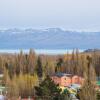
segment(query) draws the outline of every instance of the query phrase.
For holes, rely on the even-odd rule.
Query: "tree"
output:
[[[43,97],[47,97],[48,99],[45,100],[64,100],[65,95],[60,93],[62,92],[60,91],[62,91],[59,87],[59,85],[55,84],[53,80],[52,82],[52,79],[48,76],[39,84],[40,85],[35,87],[35,91],[36,95],[40,97],[42,100]],[[37,98],[37,100],[38,100],[38,99]]]
[[[60,57],[57,61],[56,68],[55,67],[55,72],[61,72],[61,68],[63,63],[63,59],[61,58]]]
[[[100,91],[97,90],[96,92],[97,100],[100,100]]]
[[[36,72],[39,78],[42,78],[43,74],[42,65],[41,58],[39,57],[38,56],[36,68]]]
[[[92,60],[91,57],[87,56],[87,66],[85,66],[84,75],[85,81],[83,86],[80,92],[79,93],[80,100],[96,100],[96,96],[95,85],[95,72],[93,66],[90,64],[92,64]],[[85,61],[85,63],[86,63],[86,62]]]
[[[7,95],[10,100],[17,100],[17,99],[19,96],[19,91],[18,84],[17,86],[15,79],[16,81],[16,76],[14,76],[14,78],[9,81],[7,85],[8,89],[7,87],[7,93],[8,91]]]
[[[35,53],[31,48],[30,50],[27,61],[28,61],[28,67],[27,65],[28,69],[28,72],[33,75],[34,75],[34,68],[36,64],[36,57]]]

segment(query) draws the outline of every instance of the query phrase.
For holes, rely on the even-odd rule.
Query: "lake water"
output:
[[[50,55],[54,54],[52,55],[61,54],[66,54],[68,51],[68,53],[72,53],[73,49],[34,49],[35,53],[38,54],[52,54]],[[13,49],[15,50],[11,49],[2,49],[1,48],[0,53],[20,53],[21,50],[19,49],[15,49],[17,50]],[[29,51],[29,49],[24,49],[22,50],[24,53],[28,53]],[[83,49],[79,49],[79,52],[83,52],[84,50]]]

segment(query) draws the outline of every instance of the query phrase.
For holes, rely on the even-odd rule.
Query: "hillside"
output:
[[[65,31],[61,29],[57,28],[50,28],[46,29],[39,29],[41,30],[37,29],[12,29],[4,30],[0,30],[0,49],[20,49],[18,48],[26,49],[30,48],[41,49],[64,49],[68,48],[70,49],[77,48],[81,49],[96,48],[100,48],[100,32],[83,32],[69,31]]]

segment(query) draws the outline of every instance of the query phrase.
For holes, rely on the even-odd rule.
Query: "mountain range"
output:
[[[100,32],[88,32],[84,31],[86,32],[72,31],[68,31],[58,28],[48,28],[46,29],[7,29],[3,30],[5,29],[0,30],[0,49],[27,49],[31,48],[38,49],[70,49],[77,48],[81,49],[96,48],[100,48]]]

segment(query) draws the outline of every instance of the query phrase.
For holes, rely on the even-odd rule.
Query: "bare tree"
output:
[[[86,61],[85,62],[86,63],[84,67],[85,67],[85,70],[84,70],[84,78],[85,78],[84,84],[79,94],[80,95],[80,100],[96,100],[95,81],[96,78],[95,78],[96,76],[95,76],[95,72],[93,66],[91,65],[92,64],[92,60],[91,57],[88,56]],[[87,63],[86,62],[87,62]]]

